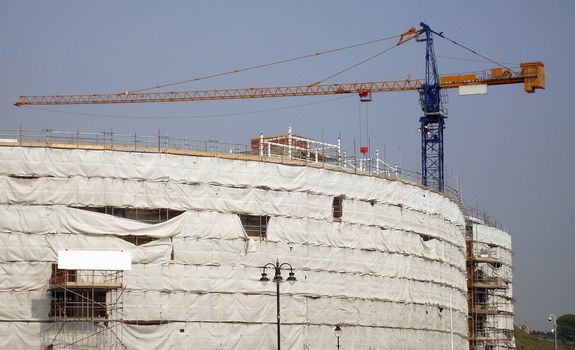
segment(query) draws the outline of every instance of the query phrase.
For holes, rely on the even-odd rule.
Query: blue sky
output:
[[[527,95],[520,85],[492,87],[486,96],[457,96],[455,90],[449,93],[447,128],[445,139],[447,173],[462,179],[465,199],[487,209],[513,234],[515,274],[516,321],[540,330],[548,330],[547,314],[575,313],[575,280],[573,252],[575,247],[573,165],[575,121],[573,109],[575,72],[573,65],[572,17],[575,12],[575,1],[473,1],[364,1],[360,2],[338,1],[217,1],[203,2],[181,1],[108,1],[88,2],[66,1],[5,1],[0,16],[0,113],[1,129],[46,129],[99,132],[112,129],[118,133],[163,134],[246,144],[253,135],[285,133],[290,125],[296,133],[331,142],[341,133],[344,145],[350,152],[355,138],[359,145],[359,117],[363,118],[362,138],[370,137],[372,148],[386,149],[388,159],[415,170],[419,168],[418,99],[416,92],[378,93],[370,104],[360,106],[355,95],[343,98],[319,97],[167,104],[49,107],[50,111],[13,107],[18,95],[109,93],[136,89],[193,78],[399,34],[422,21],[451,38],[498,61],[513,64],[538,60],[546,63],[547,90]],[[393,44],[385,42],[344,52],[174,87],[178,90],[308,84],[347,67]],[[425,45],[412,41],[328,82],[393,80],[423,77]],[[494,66],[439,38],[435,41],[440,73],[476,71]],[[238,112],[249,114],[224,117],[172,119]],[[78,112],[90,115],[62,114],[53,111]],[[117,117],[150,117],[156,119],[129,119]],[[270,109],[280,109],[263,114],[254,112]],[[364,129],[369,118],[369,130]]]

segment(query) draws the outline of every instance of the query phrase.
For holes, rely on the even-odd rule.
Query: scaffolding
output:
[[[479,250],[475,248],[473,236],[473,222],[466,221],[466,262],[468,293],[468,323],[469,345],[470,350],[483,350],[514,349],[514,341],[512,327],[502,327],[509,318],[512,322],[513,312],[510,306],[513,300],[507,294],[511,281],[501,276],[500,271],[502,264],[496,253],[492,250]]]
[[[122,325],[123,279],[123,271],[117,270],[75,270],[59,269],[57,264],[53,264],[48,290],[51,295],[51,303],[48,326],[45,339],[46,349],[52,350],[59,349],[125,349],[122,340]]]

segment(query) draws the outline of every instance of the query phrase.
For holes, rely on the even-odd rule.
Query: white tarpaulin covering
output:
[[[287,166],[264,162],[231,160],[212,157],[203,157],[106,151],[64,150],[44,148],[0,147],[0,158],[2,162],[0,173],[6,175],[68,178],[76,176],[90,178],[125,179],[182,183],[215,184],[237,187],[259,188],[263,186],[273,190],[305,192],[333,195],[366,200],[375,200],[441,216],[459,225],[463,225],[464,219],[459,207],[447,198],[412,185],[365,176],[361,176],[335,171],[298,166]]]
[[[133,180],[72,177],[73,178],[51,178],[23,179],[0,176],[0,188],[8,203],[33,205],[49,203],[56,205],[86,206],[97,207],[105,206],[143,208],[168,208],[176,210],[210,210],[223,212],[248,213],[256,215],[280,215],[298,218],[304,217],[322,219],[331,217],[332,210],[330,201],[324,196],[303,192],[287,192],[264,190],[256,188],[245,188],[225,187],[207,184],[195,184]]]
[[[506,232],[496,228],[490,226],[478,224],[474,224],[474,240],[480,242],[498,246],[504,248],[508,250],[512,250],[511,243],[511,238],[510,234]]]
[[[50,301],[49,280],[59,249],[80,250],[126,251],[132,253],[133,267],[123,275],[121,342],[132,349],[196,349],[273,349],[275,342],[275,284],[258,282],[263,264],[277,260],[293,265],[298,282],[281,284],[282,344],[285,349],[326,349],[334,346],[333,326],[345,324],[345,348],[410,349],[446,349],[453,339],[456,349],[467,346],[467,303],[462,213],[457,205],[441,195],[405,183],[323,169],[251,161],[122,152],[0,147],[0,274],[0,348],[41,348],[60,336],[90,335],[95,330],[74,331],[72,322],[59,331],[58,322],[49,322]],[[79,209],[83,207],[166,208],[185,212],[165,222],[150,224]],[[254,241],[249,239],[237,214],[270,216],[265,241]],[[344,196],[342,222],[332,220],[333,197]],[[121,238],[143,236],[152,241],[137,247]],[[109,342],[89,341],[94,348],[111,348]]]

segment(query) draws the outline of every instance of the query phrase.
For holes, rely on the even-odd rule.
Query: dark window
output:
[[[132,220],[153,224],[164,222],[169,220],[183,213],[183,211],[181,211],[163,208],[155,209],[127,208],[114,207],[110,206],[103,207],[84,207],[80,209],[101,213]]]
[[[465,227],[466,235],[467,237],[472,238],[473,238],[473,226],[471,225],[466,225]]]
[[[262,240],[265,240],[267,236],[267,227],[269,220],[269,216],[260,216],[248,215],[240,214],[239,216],[243,227],[247,235],[251,238]]]
[[[15,175],[11,174],[13,175],[8,175],[9,177],[19,179],[39,179],[40,177],[36,175]]]
[[[425,242],[430,240],[434,238],[428,235],[423,234],[419,234]]]
[[[158,238],[156,238],[148,236],[135,236],[130,235],[126,236],[121,236],[120,238],[137,246],[139,246],[148,243],[152,241],[158,240]]]
[[[341,221],[343,210],[342,206],[343,200],[344,197],[340,196],[333,198],[332,210],[333,216],[333,220],[338,222]]]

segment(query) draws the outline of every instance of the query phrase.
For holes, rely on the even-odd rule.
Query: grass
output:
[[[529,334],[522,330],[517,327],[515,329],[516,350],[554,350],[554,344],[552,338],[551,340],[539,337]],[[558,343],[558,350],[575,350],[575,346]]]

